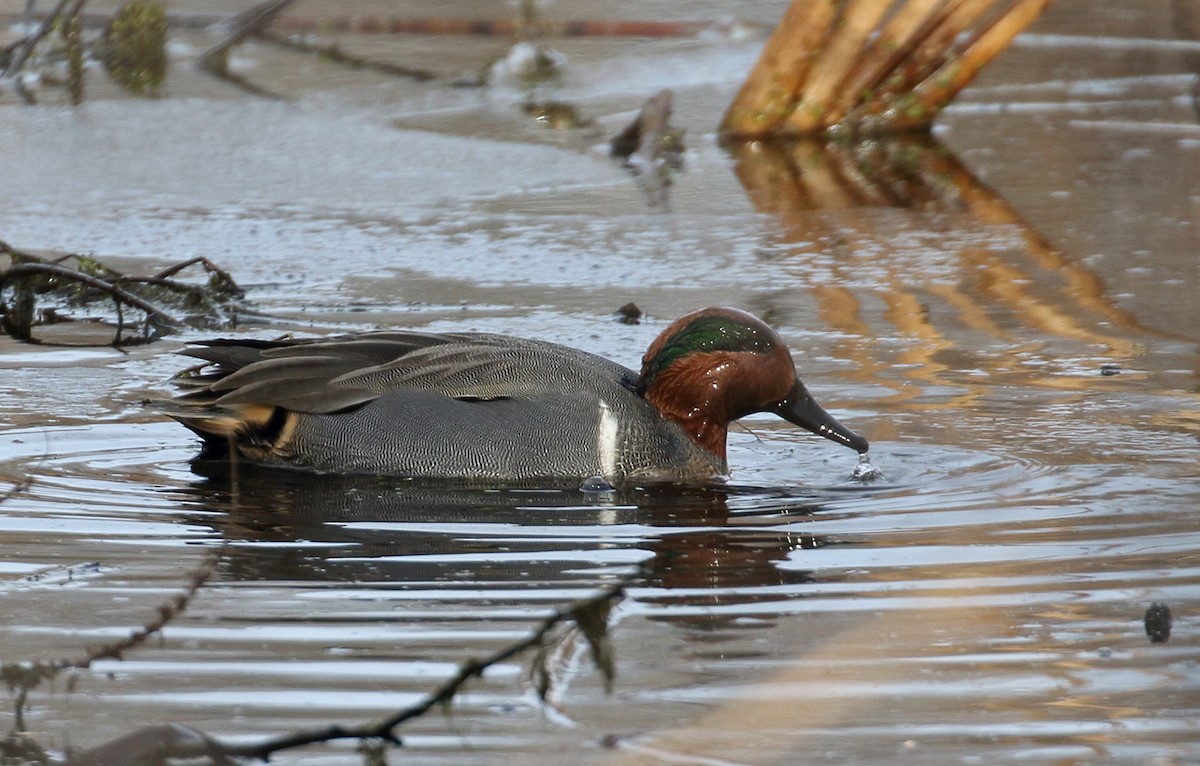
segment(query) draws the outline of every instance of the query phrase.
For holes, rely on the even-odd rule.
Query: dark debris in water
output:
[[[88,322],[112,329],[113,335],[107,345],[124,346],[149,342],[172,330],[186,326],[204,329],[228,329],[236,326],[238,314],[245,310],[242,300],[245,294],[228,273],[204,257],[190,259],[148,276],[123,274],[89,255],[70,254],[49,258],[21,251],[0,240],[0,257],[7,256],[8,266],[0,269],[0,331],[27,343],[46,343],[45,339],[35,334],[35,328],[74,322]],[[177,274],[198,264],[208,276],[206,282],[198,284],[179,280]],[[70,345],[98,345],[87,341]]]
[[[574,105],[566,102],[558,101],[531,101],[525,102],[522,106],[522,111],[539,123],[556,130],[563,130],[587,127],[591,125],[592,121],[582,116]]]
[[[666,162],[673,170],[682,167],[682,155],[685,149],[682,130],[671,127],[669,121],[673,108],[673,93],[668,89],[664,89],[651,97],[644,103],[636,118],[610,141],[610,155],[632,163],[639,159],[647,163]]]
[[[1154,602],[1145,610],[1144,623],[1146,633],[1152,643],[1163,643],[1169,640],[1173,622],[1171,611],[1168,605],[1162,602]]]
[[[633,302],[628,302],[617,309],[614,313],[618,322],[623,324],[634,325],[640,324],[643,313],[639,307]]]
[[[1122,370],[1120,364],[1110,363],[1105,363],[1100,366],[1099,371],[1102,376],[1114,376],[1120,374]]]
[[[636,118],[610,141],[610,153],[612,157],[620,159],[637,177],[651,207],[667,209],[667,190],[671,184],[673,174],[682,170],[684,153],[683,130],[670,127],[669,120],[673,110],[673,94],[668,88],[656,93],[645,102]]]

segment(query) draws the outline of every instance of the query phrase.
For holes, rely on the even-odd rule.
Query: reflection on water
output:
[[[843,218],[828,217],[825,231],[814,231],[812,213],[865,208],[911,208],[927,213],[952,211],[988,225],[1010,227],[1019,237],[1024,251],[999,253],[985,245],[960,249],[957,262],[947,263],[936,273],[913,274],[899,264],[878,266],[883,279],[870,290],[889,302],[887,318],[904,334],[922,339],[922,352],[903,358],[918,370],[935,373],[942,367],[930,364],[938,352],[951,345],[936,328],[931,317],[946,311],[965,327],[999,341],[1012,341],[1010,327],[1022,327],[1102,347],[1112,358],[1127,359],[1138,349],[1126,336],[1099,332],[1097,326],[1146,332],[1134,316],[1116,306],[1098,275],[1057,251],[992,190],[982,183],[945,147],[929,136],[852,144],[748,141],[729,145],[738,175],[758,209],[777,215],[783,225],[783,242],[796,241],[794,249],[776,248],[785,269],[789,258],[804,260],[816,244],[838,239],[852,257],[873,235],[871,220],[862,221],[853,233],[861,242],[848,239]],[[844,290],[826,289],[820,295],[824,313],[835,327],[853,335],[869,334],[860,320],[856,297]],[[871,260],[885,261],[893,255],[880,248]],[[1038,293],[1052,285],[1055,289],[1047,296]],[[943,307],[929,305],[934,299],[945,302]]]
[[[451,725],[437,717],[414,722],[404,756],[421,763],[490,763],[503,751],[551,764],[565,746],[590,763],[654,763],[686,755],[737,763],[784,763],[799,748],[868,754],[936,750],[999,760],[1159,754],[1185,762],[1194,752],[1199,652],[1194,614],[1200,591],[1200,526],[1197,488],[1164,477],[1131,476],[1123,465],[1067,465],[917,443],[880,445],[877,461],[888,467],[887,485],[655,487],[608,493],[542,489],[423,486],[391,479],[319,477],[241,466],[234,483],[227,464],[185,464],[192,448],[169,424],[130,426],[114,422],[47,434],[55,449],[30,464],[39,482],[5,504],[0,524],[13,573],[41,571],[53,563],[98,562],[75,578],[8,579],[0,588],[5,607],[5,659],[69,655],[144,621],[221,540],[225,543],[217,573],[158,642],[78,676],[63,706],[53,693],[37,693],[28,718],[51,746],[81,720],[96,721],[87,745],[143,722],[180,721],[220,735],[274,733],[333,720],[361,721],[413,702],[458,662],[516,640],[549,609],[629,575],[633,585],[612,616],[618,673],[615,697],[606,697],[574,637],[563,649],[557,713],[548,720],[528,696],[524,663],[503,664],[460,699]],[[1177,622],[1169,644],[1149,644],[1140,621],[1150,600],[1171,603]],[[346,748],[276,756],[281,763],[355,763]],[[738,756],[748,740],[760,743],[757,757]],[[595,746],[602,741],[622,743],[614,753]],[[821,457],[801,463],[814,474]]]
[[[226,464],[203,465],[209,478],[193,487],[199,507],[229,506],[229,515],[220,527],[225,539],[233,543],[224,563],[237,579],[326,579],[332,572],[345,581],[437,582],[510,580],[534,583],[588,582],[606,573],[619,574],[638,564],[639,584],[664,588],[766,586],[808,581],[807,574],[778,567],[795,550],[816,548],[825,542],[784,526],[787,519],[806,518],[821,508],[820,495],[790,491],[718,486],[693,488],[661,486],[600,493],[557,489],[492,489],[414,484],[385,478],[314,477],[299,473],[240,467],[237,502],[229,499],[230,478]],[[743,529],[731,510],[744,503],[770,506],[774,522]],[[298,556],[259,555],[259,544],[304,540],[316,549],[297,551]]]
[[[886,480],[868,485],[845,480],[853,466],[805,437],[762,419],[731,435],[734,481],[702,489],[655,487],[608,493],[556,489],[423,486],[401,481],[310,476],[219,464],[188,464],[195,447],[180,429],[134,410],[109,418],[71,417],[64,392],[57,424],[0,429],[0,476],[36,481],[0,507],[3,661],[70,656],[143,623],[219,548],[218,570],[160,641],[73,677],[67,694],[40,688],[31,698],[27,723],[45,746],[93,745],[148,722],[179,721],[223,737],[260,736],[337,721],[365,721],[414,702],[458,663],[518,640],[550,609],[626,577],[632,586],[611,617],[617,655],[617,691],[608,698],[573,634],[561,646],[555,712],[535,705],[523,661],[497,667],[457,702],[452,719],[419,719],[405,733],[408,762],[488,765],[503,757],[558,764],[564,751],[589,764],[793,763],[797,752],[814,753],[815,763],[1195,762],[1200,692],[1200,531],[1195,380],[1170,372],[1194,350],[1120,310],[1095,272],[1054,250],[936,144],[862,148],[867,159],[833,148],[734,147],[735,166],[755,203],[779,218],[754,267],[796,275],[800,289],[756,294],[757,309],[790,328],[815,300],[817,339],[797,334],[801,364],[813,364],[867,432]],[[1151,601],[1168,602],[1177,618],[1170,642],[1150,644],[1140,621]],[[358,763],[346,745],[276,756],[279,763]],[[178,366],[168,358],[133,363],[132,375],[148,386]],[[13,422],[30,423],[25,396],[13,393]],[[899,153],[885,172],[868,158],[880,151]],[[1121,365],[1116,376],[1100,375],[1101,362]]]

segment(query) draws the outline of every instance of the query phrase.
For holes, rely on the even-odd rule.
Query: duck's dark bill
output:
[[[786,397],[772,410],[781,417],[790,422],[835,442],[851,448],[861,454],[867,452],[869,445],[868,440],[847,428],[820,406],[798,379]]]

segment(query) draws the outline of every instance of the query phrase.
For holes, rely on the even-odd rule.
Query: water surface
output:
[[[29,732],[50,751],[93,746],[144,724],[173,721],[236,740],[377,717],[414,702],[462,663],[520,639],[550,610],[628,577],[628,594],[610,615],[618,678],[608,695],[577,634],[559,639],[552,709],[535,702],[526,661],[504,662],[468,688],[449,715],[429,715],[404,728],[404,763],[687,764],[895,763],[1180,764],[1200,763],[1200,403],[1196,156],[1190,39],[1163,14],[1134,3],[1101,10],[1063,0],[942,119],[937,142],[833,152],[817,147],[716,147],[711,129],[756,54],[756,42],[563,40],[573,66],[559,88],[597,121],[594,129],[557,134],[521,116],[519,91],[463,91],[329,69],[255,43],[237,54],[265,84],[292,88],[296,102],[273,103],[230,92],[182,66],[165,100],[134,103],[100,92],[78,111],[0,105],[6,193],[0,238],[22,247],[85,251],[127,267],[148,269],[203,254],[235,273],[265,318],[238,331],[259,337],[391,327],[509,332],[566,342],[635,366],[648,343],[677,314],[708,304],[735,304],[767,318],[789,343],[808,386],[843,422],[867,435],[884,480],[865,486],[849,480],[854,454],[764,415],[730,434],[730,482],[702,489],[638,488],[613,494],[516,487],[435,487],[378,479],[335,479],[194,464],[195,439],[141,407],[143,398],[166,395],[188,332],[128,353],[0,344],[0,480],[32,483],[0,506],[0,661],[70,658],[150,620],[200,566],[216,570],[159,640],[32,692],[24,716]],[[690,150],[669,194],[671,212],[650,208],[635,181],[600,146],[657,87],[672,87]],[[411,41],[466,70],[503,42]],[[283,764],[360,764],[351,743],[276,754]],[[1155,600],[1175,613],[1170,642],[1150,644],[1141,617]],[[611,312],[632,299],[648,314],[640,326],[615,323]],[[349,41],[387,51],[392,40]]]

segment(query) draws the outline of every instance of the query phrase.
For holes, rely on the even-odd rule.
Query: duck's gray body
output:
[[[213,341],[186,352],[216,366],[209,371],[181,382],[194,390],[180,398],[169,413],[202,436],[212,449],[234,446],[242,456],[256,462],[324,472],[384,474],[425,478],[484,480],[580,479],[599,475],[610,481],[693,479],[724,474],[725,462],[701,448],[636,392],[637,373],[607,359],[558,344],[489,334],[382,332],[321,341]]]

